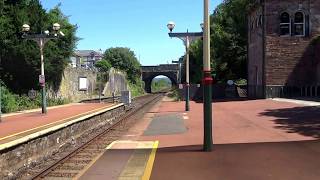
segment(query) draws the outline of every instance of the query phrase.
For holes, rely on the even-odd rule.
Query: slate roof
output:
[[[91,55],[93,52],[95,56],[103,57],[101,56],[103,56],[100,52],[92,50],[78,50],[73,53],[77,56],[84,57],[92,56]]]

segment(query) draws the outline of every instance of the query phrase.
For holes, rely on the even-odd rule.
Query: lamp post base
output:
[[[46,101],[46,97],[45,86],[42,86],[42,114],[47,114]]]
[[[203,90],[204,94],[203,98],[203,102],[204,122],[204,139],[203,150],[207,152],[213,151],[212,150],[213,145],[212,134],[212,89],[213,79],[210,71],[204,71],[203,74],[203,81],[202,79],[203,86]]]
[[[188,83],[186,83],[185,101],[186,101],[185,106],[185,111],[190,111],[190,103],[189,105],[190,99],[190,84]]]

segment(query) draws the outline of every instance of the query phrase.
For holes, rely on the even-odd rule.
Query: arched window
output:
[[[280,35],[284,36],[292,34],[291,33],[290,17],[289,14],[287,12],[283,12],[280,17]]]
[[[305,17],[303,13],[301,12],[297,12],[296,14],[295,12],[294,23],[294,35],[297,36],[305,36]]]

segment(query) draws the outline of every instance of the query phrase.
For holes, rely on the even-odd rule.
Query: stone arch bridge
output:
[[[142,72],[142,80],[144,81],[145,85],[145,90],[147,93],[151,93],[151,84],[153,79],[157,76],[162,75],[167,77],[171,80],[172,84],[172,86],[177,86],[179,77],[180,76],[179,71],[179,65],[177,64],[162,64],[158,66],[141,66]]]

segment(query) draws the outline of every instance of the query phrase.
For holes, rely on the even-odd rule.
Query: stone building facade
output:
[[[320,94],[320,65],[320,0],[256,0],[249,11],[248,20],[248,97],[257,98],[281,97],[289,94],[295,96]]]

